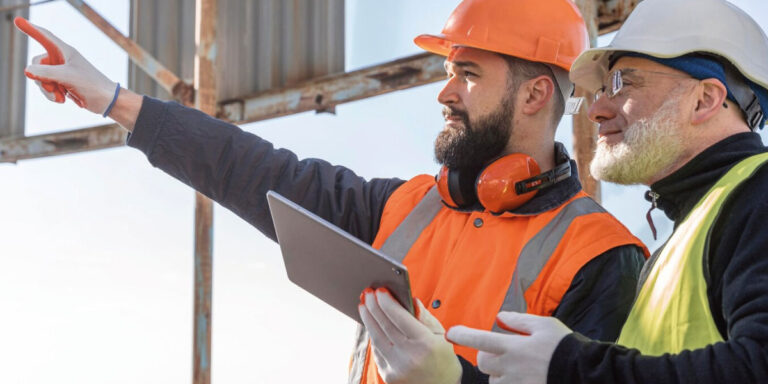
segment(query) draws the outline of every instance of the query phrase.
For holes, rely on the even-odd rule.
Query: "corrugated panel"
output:
[[[132,0],[130,11],[130,37],[138,43],[175,74],[186,81],[191,83],[193,77],[195,40],[195,0]],[[131,63],[129,67],[129,88],[141,93],[165,99],[172,97],[137,66]]]
[[[0,82],[3,86],[0,90],[0,138],[17,137],[24,137],[25,113],[25,101],[26,79],[24,74],[27,58],[27,39],[14,27],[13,20],[16,16],[28,18],[29,8],[0,13]],[[29,4],[29,0],[0,0],[0,7],[10,6],[22,4]]]
[[[344,0],[219,0],[217,59],[220,70],[217,77],[218,99],[223,100],[290,85],[344,70]],[[194,56],[194,0],[173,0],[160,2],[153,0],[133,0],[131,12],[131,36],[170,69],[187,80],[192,79]],[[168,94],[158,89],[147,76],[131,65],[129,79],[131,88],[142,93],[168,98]]]

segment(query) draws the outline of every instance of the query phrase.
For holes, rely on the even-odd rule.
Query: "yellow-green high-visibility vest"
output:
[[[667,353],[675,354],[685,350],[699,349],[723,340],[711,315],[703,266],[712,228],[730,194],[742,183],[750,178],[768,159],[768,153],[752,156],[740,162],[730,170],[707,192],[673,233],[656,260],[640,290],[617,342],[621,345],[640,350],[644,355],[657,356]]]

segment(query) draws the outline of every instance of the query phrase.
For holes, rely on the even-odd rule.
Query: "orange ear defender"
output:
[[[486,209],[493,213],[500,213],[518,208],[534,197],[538,191],[570,177],[571,173],[570,162],[566,162],[542,174],[538,165],[532,157],[524,154],[517,153],[504,156],[490,163],[478,173],[474,172],[463,172],[442,167],[439,173],[436,177],[437,187],[443,201],[449,206],[455,208],[466,208],[478,202]]]

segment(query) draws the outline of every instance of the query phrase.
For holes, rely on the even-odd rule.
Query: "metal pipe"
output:
[[[59,1],[57,0],[42,0],[32,3],[24,3],[15,5],[0,7],[0,13],[7,12],[9,12],[21,9],[30,8],[30,7],[44,4],[49,3],[55,1]]]
[[[413,87],[445,79],[444,58],[426,53],[416,55],[352,72],[333,75],[310,81],[298,86],[268,91],[250,96],[221,102],[218,117],[237,123],[243,123],[267,119],[312,110],[318,111],[331,110],[336,105]]]
[[[0,140],[0,163],[14,163],[19,160],[38,158],[123,146],[128,132],[115,123],[77,130],[5,140]]]
[[[124,35],[84,1],[82,0],[66,0],[128,54],[131,60],[157,82],[168,92],[173,95],[175,99],[183,103],[191,103],[194,94],[191,85],[187,84],[157,60],[153,56],[132,40]]]
[[[212,268],[213,206],[212,201],[201,194],[196,192],[195,221],[195,282],[193,380],[193,384],[209,384],[211,380],[211,345],[212,299]],[[194,81],[196,94],[195,107],[201,111],[210,115],[215,115],[217,106],[216,61],[216,47],[218,4],[217,0],[196,0],[196,43],[198,48],[195,56]]]

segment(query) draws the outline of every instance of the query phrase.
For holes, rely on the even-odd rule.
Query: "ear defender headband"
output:
[[[549,171],[541,173],[538,165],[532,157],[524,154],[517,153],[504,156],[492,162],[478,172],[452,170],[443,166],[436,178],[438,191],[446,205],[455,208],[466,208],[478,202],[486,209],[493,213],[500,213],[518,208],[533,198],[539,190],[546,188],[570,177],[571,173],[570,162],[566,161]]]

